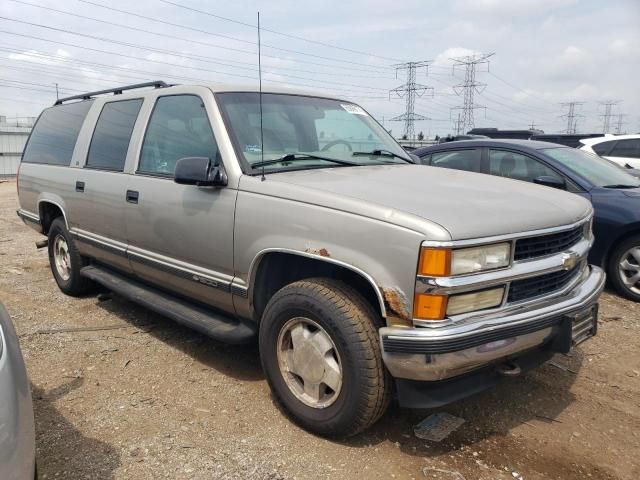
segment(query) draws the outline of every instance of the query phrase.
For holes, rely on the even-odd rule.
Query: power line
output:
[[[137,27],[135,27],[75,13],[50,7],[43,6],[22,0],[8,0],[16,3],[21,4],[87,20],[89,20],[129,30],[157,36],[163,38],[168,38],[194,44],[210,47],[221,48],[221,49],[255,55],[255,52],[224,46],[209,42],[205,42],[188,38],[172,35],[165,32],[158,32]],[[364,75],[350,74],[342,72],[336,73],[317,71],[302,70],[298,68],[293,68],[278,66],[278,70],[285,70],[297,72],[307,73],[315,75],[324,75],[346,77],[361,77],[372,78],[371,74]],[[251,70],[255,70],[255,63],[245,62],[224,58],[226,59],[218,59],[228,63],[215,62],[225,65],[229,63],[234,63],[251,66]],[[392,78],[390,77],[374,77],[383,79]],[[216,60],[216,57],[205,57]],[[275,59],[280,57],[271,57]]]
[[[400,70],[406,70],[407,74],[407,79],[405,84],[390,90],[389,95],[396,94],[398,97],[406,99],[406,104],[405,113],[389,119],[392,121],[404,121],[404,135],[406,139],[412,140],[415,136],[415,121],[426,120],[429,118],[415,113],[415,102],[416,96],[422,96],[425,92],[429,91],[433,92],[433,88],[417,83],[416,82],[416,70],[423,67],[427,68],[431,61],[421,61],[417,62],[407,62],[396,66],[396,73]]]
[[[463,83],[453,86],[455,92],[459,95],[463,94],[463,105],[458,107],[453,107],[462,111],[462,129],[471,128],[475,127],[474,112],[477,109],[486,107],[475,104],[474,93],[481,93],[486,86],[486,84],[476,81],[476,69],[478,65],[486,64],[488,69],[489,62],[488,58],[495,54],[490,53],[488,54],[476,54],[459,57],[451,58],[454,63],[453,68],[460,66],[465,66],[465,78]]]
[[[0,19],[6,20],[37,27],[101,41],[118,45],[131,47],[142,50],[158,53],[162,53],[181,58],[222,65],[224,66],[257,72],[257,69],[253,68],[235,66],[215,60],[210,57],[195,55],[187,55],[179,52],[151,47],[143,45],[130,43],[72,31],[68,30],[1,16]],[[386,89],[378,87],[373,87],[356,84],[348,84],[326,80],[322,80],[323,83],[360,88],[372,90],[386,91]],[[264,72],[284,77],[302,80],[317,81],[316,79],[281,73],[279,72],[266,71]],[[214,73],[230,75],[236,75],[222,72],[202,69],[199,70],[210,71]],[[254,77],[239,75],[237,76],[254,79]],[[77,48],[89,48],[71,44]],[[186,67],[195,69],[197,67]],[[177,64],[174,66],[182,66]],[[122,54],[118,55],[127,56]]]
[[[400,59],[381,56],[376,54],[369,53],[338,46],[315,40],[313,40],[298,36],[270,29],[261,27],[261,30],[286,37],[295,39],[319,45],[352,53],[378,58],[389,61],[402,62]],[[184,9],[206,15],[223,20],[249,27],[256,28],[257,26],[252,24],[243,22],[216,14],[177,3],[167,0],[157,0],[163,3],[175,6]]]
[[[78,1],[108,10],[117,12],[160,23],[190,30],[205,34],[219,37],[251,45],[257,46],[256,42],[243,39],[227,35],[216,33],[187,26],[140,14],[126,10],[119,9],[88,0],[78,0]],[[388,69],[388,67],[377,66],[368,64],[317,55],[305,52],[282,48],[270,45],[262,44],[263,48],[267,47],[275,50],[332,61],[337,62],[367,67],[370,69]]]

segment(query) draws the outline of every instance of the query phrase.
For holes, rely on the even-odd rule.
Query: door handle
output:
[[[76,181],[75,186],[75,191],[78,192],[84,192],[85,187],[85,183],[81,181]]]
[[[138,204],[139,195],[138,191],[127,190],[126,193],[126,201],[129,203]]]

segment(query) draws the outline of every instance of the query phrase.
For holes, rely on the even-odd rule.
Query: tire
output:
[[[342,282],[323,278],[316,278],[296,282],[285,286],[272,297],[266,308],[260,325],[259,338],[260,358],[269,384],[277,401],[282,405],[293,421],[305,429],[321,436],[336,437],[348,437],[365,430],[380,418],[389,404],[391,385],[391,379],[383,364],[376,326],[379,317],[359,293]],[[314,381],[304,382],[303,377],[290,372],[303,368],[303,375]],[[329,342],[333,348],[319,359],[315,355],[329,347]],[[336,381],[336,366],[341,373],[339,386]],[[314,389],[320,375],[323,383]],[[294,361],[299,353],[304,361]],[[307,383],[313,394],[307,396]],[[317,392],[319,400],[314,400]]]
[[[609,280],[617,293],[626,298],[640,303],[640,235],[635,235],[624,240],[616,245],[610,257],[607,271]],[[635,284],[629,284],[629,280],[633,281],[634,277],[636,279]],[[624,264],[628,269],[622,269],[623,262],[627,262]],[[627,281],[623,280],[624,276]]]
[[[80,275],[80,270],[83,266],[87,265],[87,261],[79,254],[75,243],[67,229],[63,217],[57,217],[52,221],[48,234],[48,247],[49,261],[52,272],[57,284],[61,291],[70,296],[79,296],[87,293],[91,291],[95,288],[95,284],[88,279]],[[66,249],[66,255],[58,253],[62,250]],[[62,263],[57,263],[62,257]]]

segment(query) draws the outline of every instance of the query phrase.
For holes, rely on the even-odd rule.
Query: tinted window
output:
[[[592,146],[592,150],[596,153],[601,156],[606,155],[616,141],[608,141],[600,143],[599,143]]]
[[[133,127],[142,103],[142,99],[129,100],[105,103],[96,125],[89,150],[87,161],[87,166],[95,168],[119,171],[123,170]]]
[[[500,176],[525,181],[532,182],[537,178],[541,176],[548,176],[561,179],[563,177],[553,170],[537,160],[521,154],[508,151],[496,150],[489,150],[489,173],[496,176]]]
[[[478,149],[467,149],[465,150],[451,150],[433,153],[431,157],[430,165],[452,169],[462,170],[476,172],[480,172],[480,155]]]
[[[23,161],[29,163],[37,163],[68,166],[71,161],[78,135],[84,120],[93,101],[82,101],[82,102],[66,104],[49,108],[43,111],[32,131],[30,138],[24,150]]]
[[[624,169],[614,163],[587,152],[571,148],[553,148],[541,150],[546,154],[581,176],[594,185],[599,187],[615,185],[623,185],[640,186],[638,179],[625,172]]]
[[[640,139],[628,139],[626,140],[619,140],[611,151],[606,155],[614,157],[640,158]]]
[[[185,157],[205,157],[218,161],[218,150],[202,100],[198,96],[190,95],[162,96],[157,100],[147,128],[142,148],[139,167],[139,172],[167,175],[173,175],[178,160]]]

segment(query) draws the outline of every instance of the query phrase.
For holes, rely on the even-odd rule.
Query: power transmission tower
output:
[[[457,114],[457,120],[454,122],[456,135],[462,135],[464,132],[464,127],[462,123],[462,119],[459,111]]]
[[[568,134],[573,134],[577,133],[577,119],[584,116],[576,113],[576,106],[584,105],[584,102],[579,102],[574,101],[570,102],[567,102],[559,104],[564,107],[568,107],[568,111],[566,114],[559,116],[562,118],[567,117],[567,127],[564,132]]]
[[[604,106],[604,114],[600,116],[603,118],[603,133],[608,133],[610,129],[611,117],[613,116],[612,111],[613,107],[621,102],[618,100],[608,100],[603,102],[599,104]]]
[[[475,124],[474,117],[474,110],[487,107],[475,104],[474,97],[475,93],[481,93],[487,85],[476,81],[476,69],[478,65],[487,64],[487,72],[489,69],[489,62],[488,58],[494,55],[494,53],[487,54],[477,54],[460,57],[450,58],[454,63],[453,68],[455,72],[456,67],[465,66],[465,79],[463,83],[452,86],[457,95],[463,95],[463,105],[451,109],[454,110],[462,110],[462,116],[461,120],[458,124],[458,129],[461,129],[463,134],[467,128],[474,128]]]
[[[430,120],[430,118],[415,113],[415,100],[416,96],[420,97],[429,91],[433,94],[433,88],[422,84],[416,83],[416,72],[418,68],[425,67],[426,70],[431,61],[421,61],[417,62],[409,62],[396,65],[396,77],[399,70],[407,70],[407,78],[406,83],[389,91],[389,97],[394,94],[401,98],[405,98],[406,102],[406,106],[405,113],[389,119],[392,121],[404,121],[404,136],[409,140],[413,140],[415,136],[415,122],[422,120]]]
[[[618,114],[617,117],[617,122],[616,126],[615,133],[619,135],[623,133],[622,131],[622,127],[624,124],[624,118],[628,115],[624,114]]]
[[[530,130],[535,130],[535,121],[532,120],[532,122],[529,126]]]

